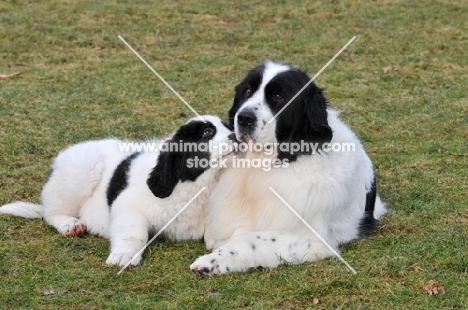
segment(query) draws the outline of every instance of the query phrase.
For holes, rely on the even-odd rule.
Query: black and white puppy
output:
[[[207,248],[213,252],[198,258],[190,267],[192,271],[204,275],[209,275],[243,271],[251,267],[276,267],[283,261],[295,264],[312,261],[334,255],[333,253],[271,190],[276,191],[336,252],[339,245],[364,235],[378,224],[377,220],[385,211],[385,207],[378,196],[376,188],[376,176],[371,162],[358,138],[338,117],[338,113],[329,107],[321,89],[312,83],[286,107],[287,103],[311,80],[306,73],[287,64],[266,61],[249,72],[245,78],[235,89],[234,103],[229,113],[230,125],[234,127],[238,140],[265,146],[262,152],[259,148],[249,148],[243,159],[255,160],[262,159],[281,160],[282,164],[269,170],[252,168],[245,165],[226,169],[215,186],[207,204],[204,236]],[[273,117],[285,107],[278,117]],[[272,147],[274,152],[265,152]]]
[[[148,234],[159,230],[186,204],[204,187],[206,188],[176,220],[164,230],[164,235],[172,240],[202,239],[204,230],[204,221],[202,207],[205,203],[222,165],[213,164],[213,161],[231,157],[233,134],[219,118],[207,115],[202,117],[206,122],[196,119],[192,119],[178,129],[172,137],[164,140],[154,140],[136,144],[130,148],[131,142],[113,139],[89,141],[71,146],[62,151],[53,162],[50,173],[41,194],[42,205],[17,201],[0,207],[0,213],[32,218],[42,218],[64,235],[78,236],[87,232],[111,239],[111,253],[106,262],[110,264],[125,265],[144,246],[148,239]],[[130,150],[135,147],[147,150],[136,152]],[[141,255],[131,263],[137,265],[141,259]]]

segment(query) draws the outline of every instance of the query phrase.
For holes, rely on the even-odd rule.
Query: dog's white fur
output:
[[[164,230],[164,237],[175,240],[198,239],[203,238],[204,228],[203,207],[216,180],[219,171],[216,167],[207,169],[193,182],[189,180],[179,182],[172,188],[170,196],[166,198],[157,198],[148,185],[147,181],[158,161],[160,153],[157,149],[153,152],[143,152],[130,161],[127,172],[127,184],[110,206],[108,204],[108,190],[110,181],[119,164],[131,154],[120,149],[119,144],[126,141],[111,139],[107,140],[89,141],[71,146],[62,151],[53,162],[51,172],[41,194],[41,205],[17,201],[0,207],[0,213],[32,218],[44,218],[47,223],[53,226],[63,235],[78,235],[87,232],[111,239],[111,251],[106,264],[126,265],[136,253],[143,248],[148,239],[148,233],[157,232],[188,202],[204,187],[208,187]],[[214,147],[209,155],[211,159],[229,156],[230,150],[215,147],[222,144],[227,145],[231,143],[229,136],[232,132],[224,126],[221,120],[217,117],[206,115],[204,119],[216,127],[216,134],[210,139]],[[135,266],[141,259],[141,254],[132,261]],[[150,143],[167,142],[170,138],[164,140],[149,141]],[[170,167],[176,175],[176,169],[185,169],[185,167]],[[189,126],[196,120],[192,119],[185,126]]]
[[[251,267],[275,267],[284,261],[293,264],[308,262],[334,255],[271,191],[269,187],[273,188],[323,238],[337,251],[339,245],[358,237],[360,222],[364,215],[366,203],[366,194],[370,191],[374,176],[372,164],[362,145],[354,133],[338,118],[338,113],[329,108],[326,110],[328,123],[334,133],[330,143],[355,143],[355,152],[332,152],[300,156],[286,168],[277,168],[270,171],[248,168],[231,168],[223,172],[209,199],[205,214],[206,231],[204,236],[207,248],[213,253],[199,257],[190,267],[192,271],[205,275],[212,275],[246,270]],[[274,114],[265,97],[265,86],[281,73],[294,70],[288,65],[271,62],[265,62],[263,69],[261,86],[236,108],[236,98],[233,109],[235,113],[234,120],[235,132],[239,140],[252,140],[259,143],[278,142],[276,131],[281,114],[272,123],[268,123]],[[255,114],[257,126],[249,132],[239,124],[238,117],[240,112],[248,110]],[[386,210],[378,195],[375,202],[374,216],[377,220]],[[249,151],[244,158],[264,158],[269,156]],[[299,122],[300,114],[292,115],[292,122]],[[235,90],[243,92],[241,83]]]

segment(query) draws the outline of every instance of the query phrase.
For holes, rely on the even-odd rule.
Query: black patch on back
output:
[[[116,168],[109,183],[107,190],[107,202],[109,207],[111,207],[113,203],[118,196],[128,185],[128,172],[130,168],[132,161],[141,153],[137,152],[137,153],[132,154],[120,162]]]
[[[374,172],[374,178],[371,184],[371,188],[366,195],[366,203],[364,216],[361,220],[359,227],[359,238],[367,234],[375,228],[380,222],[374,218],[374,212],[377,193],[376,177]]]

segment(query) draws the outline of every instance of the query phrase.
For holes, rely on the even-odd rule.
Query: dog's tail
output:
[[[18,201],[8,204],[4,205],[0,207],[0,214],[7,214],[21,217],[30,218],[43,218],[44,208],[42,205],[25,202]]]

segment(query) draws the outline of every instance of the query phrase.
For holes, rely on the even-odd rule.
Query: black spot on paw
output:
[[[204,267],[200,269],[199,270],[198,272],[203,275],[209,275],[210,273],[210,269],[208,267]]]
[[[214,264],[216,261],[216,259],[213,259],[209,262],[212,264]]]
[[[228,267],[226,267],[226,271],[229,272],[230,270],[230,268]]]
[[[271,240],[272,242],[276,242],[276,238],[272,238]]]
[[[230,252],[231,255],[235,255],[235,252],[231,251]]]
[[[253,250],[257,249],[256,248],[255,244],[251,243],[250,245],[252,249]]]

